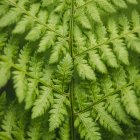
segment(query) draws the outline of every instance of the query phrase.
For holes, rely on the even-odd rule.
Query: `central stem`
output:
[[[74,126],[74,109],[73,105],[74,105],[73,101],[74,91],[74,78],[72,77],[70,85],[70,101],[71,105],[70,114],[70,121],[71,131],[70,129],[71,133],[71,140],[74,140],[75,139],[74,135],[75,137]],[[70,45],[69,43],[70,47],[70,54],[72,58],[72,60],[75,60],[73,58],[73,48],[74,34],[74,0],[71,0],[71,12],[70,27],[70,41],[69,39],[70,43],[69,41]],[[73,61],[73,65],[74,65],[74,61]]]

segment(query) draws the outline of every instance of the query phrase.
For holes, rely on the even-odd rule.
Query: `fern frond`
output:
[[[101,138],[101,136],[99,132],[99,129],[96,124],[90,116],[89,112],[85,112],[87,113],[80,114],[77,116],[75,121],[74,123],[76,128],[77,126],[80,134],[81,139],[85,138],[83,139],[88,140],[100,140]]]
[[[79,11],[79,13],[77,15],[77,23],[81,25],[82,25],[83,28],[91,30],[89,29],[91,29],[91,25],[89,20],[85,13],[81,11]],[[82,13],[82,14],[81,15],[81,13]]]
[[[122,93],[122,98],[121,96],[122,102],[123,104],[128,114],[129,114],[133,117],[137,118],[139,121],[140,117],[140,113],[137,101],[137,98],[135,94],[135,91],[134,91],[132,86],[128,86],[130,87],[125,88],[121,91]]]
[[[67,117],[67,112],[66,105],[70,106],[68,105],[70,104],[68,100],[65,96],[57,94],[53,95],[55,96],[54,103],[52,106],[52,109],[50,111],[50,116],[49,123],[50,125],[49,130],[52,131],[59,127],[61,125],[65,118],[66,115]]]
[[[104,61],[110,66],[116,68],[114,67],[118,67],[118,65],[116,57],[112,51],[109,47],[108,45],[104,45],[104,47],[103,45],[101,49],[100,47],[101,53],[102,51],[102,56],[101,56]]]
[[[110,3],[106,0],[95,0],[97,4],[99,7],[107,12],[111,13],[116,12],[115,8],[113,7],[114,6],[110,4],[112,3]]]
[[[77,13],[82,13],[87,14],[88,12],[87,18],[89,18],[89,16],[94,20],[92,21],[96,22],[100,23],[101,21],[101,19],[103,11],[106,13],[110,13],[109,14],[117,12],[118,9],[127,8],[127,5],[128,3],[133,4],[137,4],[137,1],[128,0],[127,3],[123,0],[118,0],[117,2],[114,0],[109,1],[107,0],[89,0],[85,1],[81,0],[80,1],[76,1],[77,7],[76,12],[76,16],[78,16],[82,17],[83,16],[79,16],[81,15]]]
[[[69,120],[66,120],[63,125],[60,129],[60,134],[59,132],[60,136],[60,139],[63,140],[69,140],[70,138],[70,131]]]
[[[59,66],[58,64],[56,74],[57,80],[59,80],[59,84],[63,85],[62,86],[62,88],[65,88],[63,87],[71,81],[72,73],[73,73],[72,69],[73,71],[73,65],[71,56],[68,54],[67,53],[65,57],[64,57],[62,61],[60,61]]]
[[[22,71],[20,70],[21,71],[17,70],[13,71],[13,75],[14,85],[16,91],[16,95],[18,99],[19,103],[20,103],[25,99],[26,95],[27,87],[27,83],[26,74],[28,66],[27,67],[29,59],[29,55],[30,51],[28,47],[25,47],[23,51],[22,49],[18,60],[18,64],[15,65],[20,69],[22,69]]]
[[[25,38],[27,40],[31,41],[35,41],[39,39],[42,35],[42,33],[43,33],[45,28],[44,27],[43,25],[37,24],[29,31],[29,32]],[[45,24],[47,19],[47,13],[44,11],[40,11],[38,15],[38,19],[43,23]]]
[[[79,75],[83,80],[87,79],[88,80],[96,80],[96,77],[94,72],[92,68],[88,65],[87,61],[82,58],[79,58],[76,60],[77,62],[76,61],[77,65],[77,70]]]
[[[53,32],[48,31],[41,40],[39,46],[38,52],[42,52],[48,49],[53,45],[54,45],[54,41],[56,37],[55,33]]]
[[[32,122],[27,133],[27,134],[29,138],[28,140],[37,140],[41,138],[41,125],[39,121],[36,120],[32,121]]]
[[[4,86],[8,81],[11,75],[11,74],[10,70],[12,66],[12,62],[15,54],[16,54],[17,50],[17,46],[13,44],[7,44],[7,45],[4,49],[4,53],[1,57],[0,55],[0,61],[1,59],[0,64],[0,71],[1,77],[0,84],[0,88]]]
[[[0,24],[1,22],[0,27],[0,28],[5,27],[7,26],[15,23],[21,15],[22,13],[19,9],[15,8],[11,8],[11,10],[6,13],[8,14],[4,15],[1,19],[0,17]]]
[[[36,98],[39,94],[38,84],[39,82],[40,77],[41,79],[42,73],[41,71],[42,67],[42,62],[38,59],[34,57],[31,59],[31,63],[29,64],[31,64],[29,68],[29,72],[32,77],[30,77],[26,80],[28,80],[28,93],[27,91],[25,101],[26,105],[25,108],[28,109],[32,106]]]
[[[116,6],[120,7],[121,8],[127,8],[127,5],[125,1],[124,0],[120,0],[116,1],[117,0],[112,0],[112,3]]]
[[[36,100],[34,104],[34,106],[32,110],[32,118],[35,118],[44,114],[44,112],[51,106],[49,105],[53,103],[53,100],[52,89],[48,88],[44,86],[40,87],[42,88],[40,92],[41,92],[37,99]]]
[[[60,42],[56,42],[56,44],[55,44],[50,57],[49,62],[50,64],[57,63],[61,55],[65,54],[66,52],[67,45],[68,45],[66,41],[64,40],[60,40]]]
[[[98,140],[102,139],[113,140],[124,140],[139,139],[140,113],[139,107],[140,105],[140,66],[139,62],[140,58],[140,31],[139,0],[47,0],[30,0],[1,0],[0,3],[0,120],[0,139],[5,140],[62,140]]]
[[[118,95],[117,94],[109,97],[108,96],[107,103],[107,109],[115,118],[121,122],[123,122],[123,123],[128,125],[131,124],[129,118],[125,112],[123,108],[123,107],[120,102],[121,102],[121,101]]]
[[[107,111],[105,111],[105,108],[103,106],[105,105],[102,103],[99,104],[94,107],[94,109],[97,114],[97,116],[96,120],[98,120],[101,126],[109,130],[109,131],[113,131],[115,133],[119,135],[122,135],[123,134],[122,130],[117,121],[113,118],[112,118],[110,114],[109,115]]]
[[[101,59],[97,51],[96,50],[92,50],[94,51],[89,52],[89,62],[93,68],[93,69],[97,69],[99,72],[103,73],[107,73],[107,69],[104,63]]]
[[[0,127],[2,127],[2,131],[0,132],[0,136],[1,135],[10,139],[10,140],[14,139],[12,137],[12,133],[14,126],[15,128],[16,123],[16,119],[15,114],[16,116],[14,109],[12,109],[12,108],[8,110],[4,117],[2,126]]]
[[[135,66],[131,66],[127,68],[127,72],[129,73],[129,81],[134,83],[134,88],[136,89],[140,89],[139,87],[140,81],[140,76],[138,68],[134,67]]]

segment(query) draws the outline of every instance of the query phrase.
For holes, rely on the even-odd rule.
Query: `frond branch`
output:
[[[76,58],[77,57],[83,55],[87,53],[92,50],[96,49],[102,46],[110,43],[115,40],[122,38],[129,35],[130,34],[132,34],[139,31],[140,30],[140,26],[139,28],[134,29],[129,32],[125,33],[114,38],[108,40],[102,43],[88,49],[87,49],[84,51],[80,53],[75,55],[74,58],[75,60]]]
[[[94,106],[100,103],[110,96],[115,95],[113,94],[118,94],[116,93],[127,87],[133,84],[135,82],[131,82],[127,84],[112,92],[102,97],[102,98],[95,102],[90,105],[84,109],[79,111],[74,114],[77,115],[80,113],[83,113],[92,109],[93,107]],[[121,93],[121,92],[120,91],[120,93]]]
[[[51,31],[55,33],[59,36],[63,38],[65,38],[65,37],[53,29],[49,27],[48,26],[48,25],[40,21],[37,17],[30,14],[27,10],[22,7],[17,5],[16,3],[11,0],[6,0],[9,1],[10,4],[15,7],[21,9],[19,10],[23,10],[21,11],[28,16],[29,16],[35,20],[37,22],[45,27],[46,27],[46,29]]]
[[[63,94],[65,96],[69,96],[69,94],[64,92],[62,92],[57,89],[52,85],[50,85],[46,84],[46,82],[42,80],[38,79],[37,79],[39,83],[43,84],[43,85],[52,89],[58,93]],[[34,79],[36,79],[36,77],[35,77],[31,74],[30,73],[25,71],[20,68],[15,64],[11,64],[11,68],[12,67],[17,70],[20,71],[21,71],[28,76]],[[3,60],[1,56],[0,58],[2,60]]]

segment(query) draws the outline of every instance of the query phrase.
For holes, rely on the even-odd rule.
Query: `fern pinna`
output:
[[[140,9],[140,0],[39,0],[1,0],[0,3],[0,139],[3,140],[102,140],[140,140],[140,72]]]

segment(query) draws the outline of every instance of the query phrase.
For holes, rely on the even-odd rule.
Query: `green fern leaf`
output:
[[[30,126],[27,134],[29,137],[29,139],[27,140],[39,140],[41,137],[41,132],[40,134],[41,129],[41,125],[40,125],[39,121],[35,120],[37,121],[33,121]]]
[[[49,130],[52,131],[59,127],[61,125],[65,118],[66,115],[67,117],[67,112],[65,104],[68,105],[69,105],[69,102],[65,96],[57,94],[53,95],[55,96],[54,103],[52,106],[52,109],[50,111],[50,120],[49,118],[50,125]]]
[[[66,120],[63,125],[60,129],[60,133],[59,133],[60,135],[60,139],[63,140],[69,140],[70,138],[70,131],[69,122],[70,121]]]
[[[101,138],[99,131],[99,129],[96,124],[92,119],[90,116],[89,112],[84,113],[80,114],[76,117],[76,119],[74,123],[75,127],[76,127],[80,128],[78,129],[80,134],[81,139],[85,138],[83,139],[88,140],[100,140]]]
[[[54,45],[54,41],[56,37],[54,32],[51,32],[49,30],[41,40],[39,46],[38,52],[43,52],[48,49],[53,45]]]
[[[26,105],[25,108],[28,109],[32,106],[36,98],[39,94],[38,84],[39,82],[40,77],[41,79],[42,73],[41,71],[42,67],[42,62],[38,60],[34,57],[35,58],[32,58],[31,62],[31,66],[29,68],[30,72],[29,72],[32,77],[31,77],[27,79],[28,81],[28,91],[26,95],[25,101]],[[35,78],[32,78],[33,77]]]
[[[95,4],[90,3],[92,4],[88,4],[86,7],[87,12],[93,20],[97,22],[101,22],[101,20],[99,12],[96,6],[93,5]]]
[[[104,10],[107,12],[111,13],[116,12],[115,8],[112,6],[114,5],[112,5],[106,0],[95,0],[98,5]]]
[[[112,1],[114,4],[115,5],[121,8],[127,8],[127,6],[124,0],[120,0],[116,1],[117,0],[112,0]]]
[[[104,61],[110,66],[116,68],[114,67],[118,67],[116,56],[114,54],[112,50],[109,46],[110,45],[103,45],[100,49],[102,53],[102,56],[101,56]]]
[[[81,58],[80,57],[77,61],[77,70],[79,75],[82,79],[95,80],[96,80],[95,74],[91,67],[87,64],[87,61]]]
[[[124,88],[125,89],[121,90],[122,94],[122,102],[128,114],[129,114],[134,117],[138,119],[140,119],[140,113],[139,108],[137,102],[137,98],[133,89],[132,86],[128,86],[130,87]]]
[[[114,47],[114,53],[115,51],[117,58],[118,56],[119,61],[127,65],[129,64],[128,52],[126,48],[124,42],[123,44],[123,40],[115,40],[117,41],[113,41],[113,43],[112,43]]]
[[[105,65],[101,59],[99,55],[96,50],[92,50],[94,51],[89,52],[89,62],[91,66],[95,69],[96,69],[100,72],[103,73],[107,73],[107,69]]]
[[[0,27],[5,27],[12,24],[16,22],[21,15],[22,14],[20,10],[16,8],[11,8],[10,12],[9,10],[8,13],[1,18],[0,19],[0,24],[1,22]]]
[[[106,112],[103,106],[105,105],[102,103],[101,103],[97,105],[92,109],[95,109],[96,114],[97,112],[97,116],[96,120],[98,120],[100,124],[101,125],[105,128],[109,130],[109,131],[113,131],[115,133],[119,135],[122,135],[123,133],[119,125],[115,119],[110,116],[112,115],[108,114],[107,110]]]
[[[27,86],[26,74],[27,70],[27,66],[29,59],[29,53],[30,51],[26,46],[23,51],[22,49],[19,57],[18,64],[15,66],[20,67],[18,68],[23,70],[21,71],[17,70],[13,71],[13,76],[14,84],[16,85],[14,85],[16,92],[16,94],[18,98],[19,103],[20,103],[24,100],[26,96]]]
[[[45,87],[42,86],[42,90],[40,91],[41,93],[38,98],[38,100],[37,98],[34,104],[34,106],[32,110],[32,117],[33,119],[44,114],[45,111],[46,113],[46,110],[51,106],[49,105],[53,103],[53,100],[52,89]]]
[[[12,62],[13,60],[11,59],[13,59],[15,54],[16,54],[17,50],[16,48],[18,47],[13,44],[12,46],[12,44],[10,45],[7,44],[7,45],[4,50],[4,56],[3,54],[0,58],[1,59],[0,64],[0,75],[1,73],[0,82],[0,88],[4,86],[8,81],[11,75],[10,68],[11,70]]]

